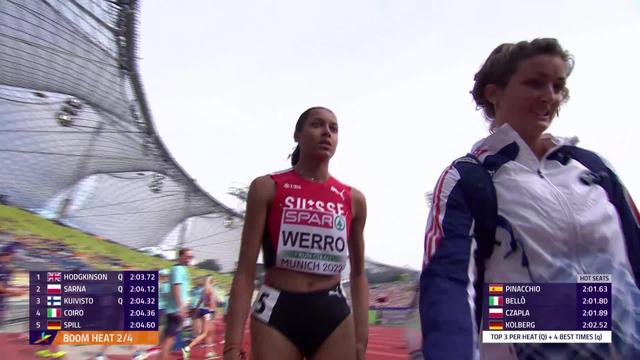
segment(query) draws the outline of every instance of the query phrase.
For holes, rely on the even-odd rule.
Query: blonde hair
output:
[[[213,285],[215,284],[215,278],[212,276],[207,276],[204,284],[206,288],[210,288],[213,289]]]

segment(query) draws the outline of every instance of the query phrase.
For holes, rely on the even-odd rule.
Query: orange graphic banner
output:
[[[159,331],[58,331],[53,342],[54,345],[154,345],[159,343]]]

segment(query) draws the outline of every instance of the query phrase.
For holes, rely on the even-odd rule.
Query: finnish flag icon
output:
[[[47,306],[61,306],[61,296],[47,296]]]

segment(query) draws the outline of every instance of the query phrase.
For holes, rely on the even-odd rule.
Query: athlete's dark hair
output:
[[[178,251],[178,255],[179,257],[183,256],[185,252],[192,250],[188,248],[180,248]]]
[[[478,109],[482,109],[485,117],[491,124],[491,128],[494,128],[495,113],[495,109],[493,104],[489,102],[484,93],[485,87],[491,83],[501,88],[505,87],[516,70],[521,61],[537,55],[558,55],[567,65],[568,71],[567,78],[571,72],[574,66],[574,57],[566,50],[564,50],[557,40],[553,38],[538,38],[531,41],[521,41],[517,43],[504,43],[495,48],[488,57],[478,72],[474,75],[474,88],[470,91]],[[563,103],[569,100],[569,90],[566,86],[562,91],[563,97]]]
[[[302,129],[311,112],[315,110],[325,110],[330,112],[335,115],[332,110],[325,107],[320,106],[316,106],[308,109],[303,112],[298,119],[296,123],[295,129],[295,133],[299,133]],[[294,150],[292,154],[290,155],[292,167],[296,165],[300,158],[300,147],[301,146],[297,145]]]

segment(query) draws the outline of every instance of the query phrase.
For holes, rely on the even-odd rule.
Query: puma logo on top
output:
[[[345,189],[341,190],[343,191],[339,191],[333,186],[331,186],[330,190],[336,193],[337,194],[341,197],[343,201],[345,200],[344,197],[344,193]]]

